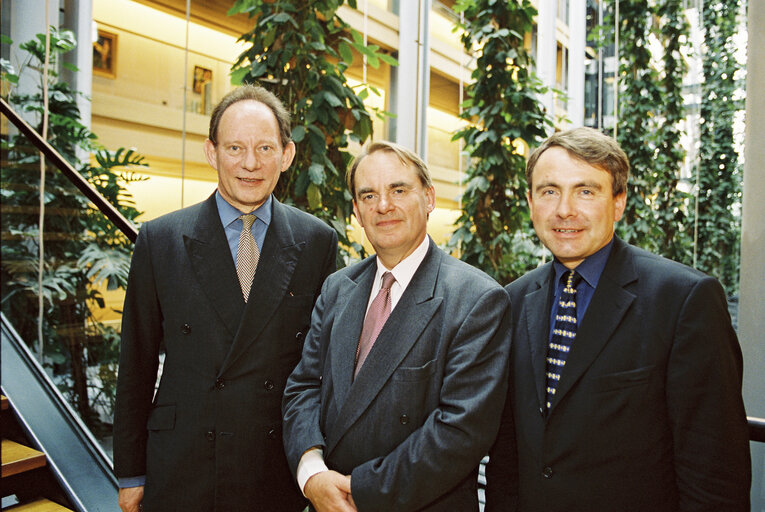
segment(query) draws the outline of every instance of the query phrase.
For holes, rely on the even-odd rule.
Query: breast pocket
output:
[[[436,365],[435,364],[436,360],[432,360],[421,366],[415,367],[400,367],[393,373],[392,378],[394,381],[403,382],[420,382],[429,380],[435,372]]]
[[[626,389],[646,384],[649,380],[655,366],[653,365],[631,370],[613,373],[601,376],[593,379],[592,384],[593,391],[598,392],[605,392]]]

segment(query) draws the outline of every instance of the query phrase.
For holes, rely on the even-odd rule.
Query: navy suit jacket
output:
[[[264,242],[248,303],[244,303],[229,246],[221,223],[213,194],[208,200],[145,223],[140,230],[133,255],[123,317],[122,342],[115,415],[114,444],[115,473],[120,477],[146,475],[144,511],[302,511],[305,501],[291,478],[281,443],[281,398],[287,378],[299,359],[312,308],[324,280],[335,268],[337,241],[335,232],[316,218],[273,200],[273,217]],[[166,351],[160,382],[155,395],[160,350]]]
[[[616,239],[604,270],[575,338],[548,414],[541,413],[545,398],[545,369],[554,275],[551,262],[506,286],[514,306],[512,326],[514,340],[510,363],[510,384],[502,426],[487,469],[487,512],[506,511],[702,511],[749,511],[750,470],[748,433],[741,393],[742,354],[729,317],[724,292],[718,281],[693,269],[649,253]]]
[[[316,306],[301,362],[289,378],[284,399],[284,443],[293,473],[303,453],[314,445],[323,447],[328,468],[351,475],[352,495],[359,511],[403,512],[416,510],[477,511],[477,466],[495,438],[505,394],[509,345],[507,323],[508,300],[505,291],[487,275],[439,250],[431,239],[429,251],[384,326],[357,377],[353,380],[354,358],[376,269],[374,256],[328,277]]]

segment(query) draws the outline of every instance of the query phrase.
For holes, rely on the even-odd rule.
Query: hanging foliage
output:
[[[659,76],[662,98],[661,111],[657,117],[656,143],[654,171],[651,177],[651,187],[655,198],[653,202],[654,218],[659,227],[660,237],[657,242],[661,253],[666,257],[685,264],[692,264],[692,222],[688,212],[691,199],[689,193],[680,191],[681,171],[686,154],[681,142],[682,126],[687,114],[683,94],[683,79],[686,75],[687,65],[683,54],[687,51],[689,27],[684,11],[684,0],[664,0],[656,8],[657,34],[663,47],[662,66]]]
[[[630,159],[631,171],[624,220],[618,224],[617,231],[625,240],[653,252],[684,263],[691,263],[691,243],[688,213],[689,196],[679,188],[685,152],[681,143],[682,125],[685,115],[682,88],[686,67],[682,53],[687,42],[688,26],[683,9],[683,0],[663,0],[659,2],[644,0],[621,0],[619,4],[619,55],[619,96],[617,116],[617,140]],[[651,48],[660,48],[659,55],[652,54]]]
[[[363,254],[361,245],[350,241],[346,233],[352,212],[352,198],[345,184],[345,172],[353,157],[347,151],[350,141],[362,143],[372,135],[372,120],[362,101],[371,93],[380,94],[372,87],[362,84],[354,90],[344,74],[353,61],[354,53],[365,56],[369,65],[376,68],[382,62],[395,66],[397,61],[374,45],[365,45],[362,36],[337,16],[337,11],[344,0],[237,0],[228,14],[246,13],[256,21],[253,30],[239,37],[249,45],[233,65],[232,78],[234,82],[256,83],[270,90],[280,98],[292,115],[293,125],[292,138],[298,149],[290,171],[282,176],[275,191],[276,197],[281,201],[292,204],[321,218],[334,228],[342,245]],[[342,266],[348,261],[340,253],[338,264]],[[348,0],[351,7],[356,8],[356,0]]]
[[[738,289],[740,261],[740,215],[742,174],[734,139],[733,123],[736,112],[743,109],[742,89],[743,71],[735,56],[734,36],[737,32],[742,5],[740,0],[705,0],[702,15],[704,32],[703,67],[704,80],[701,90],[701,128],[698,165],[699,183],[697,268],[720,279],[729,294],[735,294]]]
[[[619,82],[617,140],[629,158],[631,166],[631,175],[628,183],[627,202],[623,219],[618,225],[618,234],[629,242],[655,252],[660,252],[659,241],[662,235],[662,230],[654,215],[653,174],[668,172],[656,167],[656,111],[664,106],[658,74],[652,63],[652,57],[648,42],[651,27],[652,13],[647,0],[621,0],[619,4],[619,44],[617,57],[619,65]]]
[[[538,265],[542,250],[532,235],[526,201],[525,149],[536,146],[545,136],[552,122],[536,98],[546,91],[532,71],[533,59],[524,46],[524,34],[531,32],[536,9],[527,1],[499,2],[495,0],[459,0],[453,8],[464,16],[462,43],[467,51],[477,56],[476,68],[465,91],[468,97],[463,104],[461,118],[471,123],[454,135],[453,140],[463,140],[470,160],[465,179],[466,189],[462,197],[462,211],[448,245],[461,253],[461,259],[483,270],[504,285]]]

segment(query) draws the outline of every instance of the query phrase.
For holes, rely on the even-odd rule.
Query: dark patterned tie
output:
[[[550,341],[546,362],[546,409],[549,409],[555,395],[558,383],[569,352],[577,331],[576,288],[581,279],[580,275],[571,269],[566,278],[566,282],[560,297],[553,330],[553,334]]]
[[[391,304],[390,289],[396,278],[389,272],[385,272],[382,276],[383,283],[381,288],[377,295],[372,302],[366,315],[362,331],[356,351],[356,363],[354,373],[354,378],[363,364],[373,345],[376,339],[383,327],[391,311]]]
[[[247,214],[239,217],[243,223],[243,227],[240,236],[237,253],[236,268],[243,296],[245,302],[247,302],[259,259],[259,250],[251,231],[252,225],[256,218],[254,214]]]

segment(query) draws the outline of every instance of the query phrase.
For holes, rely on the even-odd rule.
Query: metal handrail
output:
[[[125,217],[110,203],[66,160],[22,118],[12,108],[4,99],[0,98],[0,110],[19,131],[27,137],[38,150],[42,152],[51,163],[58,169],[124,234],[134,243],[136,239],[138,231],[129,220]]]
[[[747,417],[749,429],[749,437],[750,441],[761,442],[765,443],[765,419],[761,418],[753,417]]]

